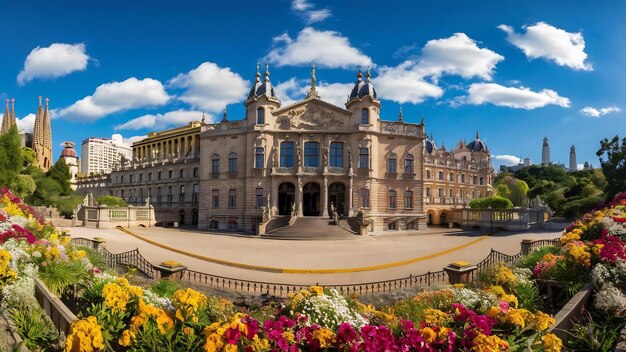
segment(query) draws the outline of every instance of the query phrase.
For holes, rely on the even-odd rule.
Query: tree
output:
[[[477,209],[484,209],[488,208],[497,209],[509,209],[513,207],[512,201],[504,197],[496,196],[491,196],[493,197],[488,197],[472,199],[469,203],[470,208]]]
[[[500,197],[506,198],[510,198],[511,192],[508,187],[504,184],[500,183],[495,186],[496,195]]]
[[[101,205],[105,205],[111,207],[126,207],[127,205],[126,201],[122,198],[114,196],[106,195],[107,196],[103,196],[96,198],[96,201]]]
[[[23,165],[21,151],[21,144],[17,128],[18,127],[14,125],[8,132],[0,136],[0,185],[10,185],[20,172]]]
[[[64,160],[61,157],[50,169],[47,174],[47,176],[53,179],[60,185],[61,185],[62,189],[61,195],[69,195],[71,192],[70,184],[71,174],[68,166]]]
[[[23,198],[32,195],[36,188],[36,183],[30,175],[19,175],[13,179],[10,185],[11,190],[20,197]]]
[[[21,154],[23,161],[23,168],[26,169],[30,166],[35,166],[36,164],[36,155],[33,149],[32,149],[28,147],[21,147]]]
[[[623,138],[620,143],[619,135],[617,135],[610,140],[604,138],[600,143],[600,148],[596,153],[599,158],[602,170],[608,184],[605,189],[606,199],[611,199],[617,194],[626,190],[626,138]]]

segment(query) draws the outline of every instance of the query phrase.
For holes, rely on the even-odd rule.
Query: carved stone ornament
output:
[[[278,128],[285,130],[291,129],[312,130],[333,129],[342,128],[345,123],[335,116],[335,112],[324,109],[314,104],[308,104],[300,108],[289,111],[277,118]]]

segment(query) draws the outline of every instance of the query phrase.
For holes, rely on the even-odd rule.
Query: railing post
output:
[[[456,284],[465,284],[469,283],[469,280],[472,273],[477,269],[477,265],[472,265],[467,262],[455,262],[448,265],[443,269],[448,275],[449,279],[449,283],[453,285]]]
[[[175,261],[165,261],[158,265],[153,265],[154,269],[160,273],[161,278],[166,279],[176,280],[180,280],[183,275],[183,271],[187,269],[183,264]]]
[[[100,252],[101,249],[105,249],[106,247],[106,240],[102,238],[98,237],[96,237],[91,240],[92,242],[92,248],[97,251]]]
[[[531,250],[531,246],[533,242],[533,240],[527,239],[523,239],[521,242],[521,254],[525,256],[529,254]]]

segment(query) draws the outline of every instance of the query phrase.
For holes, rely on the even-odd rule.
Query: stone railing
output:
[[[57,296],[50,292],[43,282],[39,278],[35,277],[35,297],[58,331],[65,333],[66,335],[69,331],[71,323],[77,319],[76,315],[70,311],[64,303]]]
[[[465,208],[461,209],[450,209],[451,215],[448,219],[449,222],[457,224],[466,229],[476,228],[475,227],[492,229],[499,228],[511,231],[527,230],[531,228],[543,228],[550,217],[548,209],[544,208],[525,208],[503,209],[478,209]]]
[[[83,226],[87,227],[106,228],[114,228],[118,226],[135,227],[141,226],[146,227],[150,227],[155,226],[156,222],[154,207],[150,204],[143,206],[114,207],[98,206],[82,206],[77,213],[77,219],[82,222]]]

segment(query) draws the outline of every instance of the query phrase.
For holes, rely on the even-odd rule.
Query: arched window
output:
[[[405,194],[405,208],[408,209],[412,209],[413,207],[413,192],[411,191],[406,191]]]
[[[391,209],[395,209],[396,207],[396,194],[395,190],[389,190],[388,193],[388,208]]]
[[[260,169],[264,168],[264,148],[262,147],[256,147],[255,150],[255,168]]]
[[[438,174],[438,179],[440,180],[444,180],[444,173],[441,171],[439,171]]]
[[[313,141],[309,142],[304,142],[304,166],[313,167],[319,167],[319,143]]]
[[[479,180],[479,184],[482,185],[484,185],[484,179],[482,176]]]
[[[465,174],[461,174],[461,183],[465,183]]]
[[[428,181],[431,177],[431,173],[430,170],[426,170],[426,178]]]
[[[454,175],[455,174],[451,173],[449,175],[449,181],[452,182],[454,181]]]
[[[453,196],[453,189],[449,189],[449,197],[452,198]]]
[[[397,171],[397,163],[396,156],[394,153],[390,153],[388,156],[387,168],[387,172],[390,173],[396,173]]]
[[[438,195],[439,197],[443,197],[445,196],[444,191],[442,188],[439,188],[438,191]]]
[[[431,190],[430,188],[426,188],[426,196],[429,197],[431,196]]]
[[[364,125],[368,125],[369,123],[369,110],[365,108],[361,110],[361,124]]]
[[[257,107],[256,123],[257,125],[261,125],[265,124],[264,113],[264,109],[263,107],[259,107],[258,109]]]
[[[280,145],[280,167],[294,167],[294,142],[282,142]]]
[[[403,171],[407,174],[413,174],[414,172],[414,159],[413,155],[409,154],[406,154],[405,157],[405,168],[404,166],[405,171]]]
[[[330,143],[330,152],[329,159],[330,167],[334,167],[341,168],[343,167],[343,143],[339,142],[334,142]]]
[[[237,154],[233,152],[229,154],[228,172],[231,173],[236,173],[237,171]]]
[[[366,147],[362,147],[360,148],[359,149],[359,168],[364,169],[369,169],[369,149]]]
[[[219,178],[220,168],[220,157],[218,154],[214,154],[212,158],[211,169],[211,174],[213,179],[215,179]]]
[[[236,191],[235,189],[231,189],[229,190],[229,194],[228,207],[231,208],[236,208]]]

